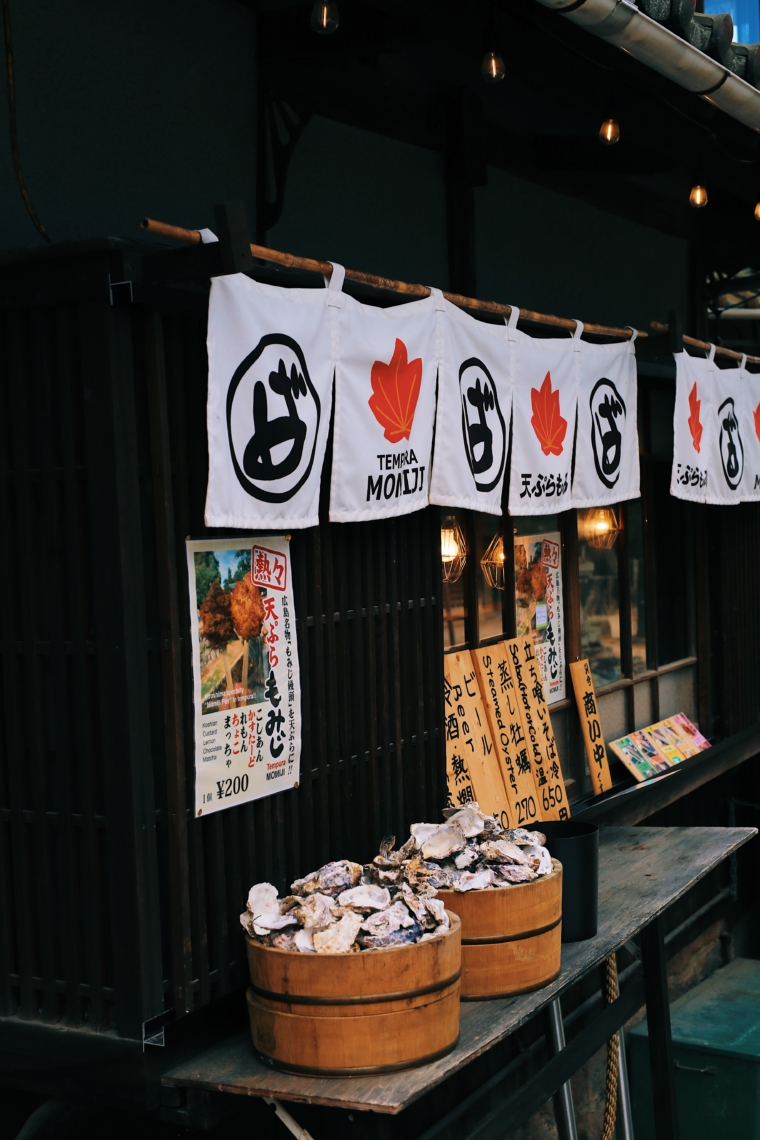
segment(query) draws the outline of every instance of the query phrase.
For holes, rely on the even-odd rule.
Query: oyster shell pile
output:
[[[551,872],[552,864],[543,833],[521,829],[505,830],[474,803],[459,811],[447,811],[444,824],[413,823],[409,839],[396,851],[394,835],[383,838],[377,857],[364,866],[345,860],[333,861],[291,884],[291,895],[280,900],[274,885],[262,882],[252,887],[240,922],[250,936],[276,948],[309,953],[347,953],[431,940],[450,928],[443,901],[435,897],[439,888],[461,891],[501,888],[530,881]]]

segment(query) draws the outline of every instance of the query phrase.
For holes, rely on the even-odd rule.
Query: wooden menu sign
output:
[[[505,828],[510,826],[509,808],[487,715],[481,696],[471,656],[468,649],[444,656],[444,708],[449,806],[462,806],[475,799],[483,811],[494,816]]]
[[[540,818],[533,774],[528,755],[515,682],[505,642],[472,651],[472,658],[479,677],[480,687],[500,765],[500,769],[507,796],[511,826],[525,826]]]
[[[532,638],[529,634],[503,643],[511,666],[527,754],[532,772],[538,804],[538,820],[569,819],[570,811],[548,707],[545,699],[543,679]]]
[[[613,787],[605,745],[598,713],[596,696],[588,659],[570,663],[570,669],[593,789],[596,795]]]

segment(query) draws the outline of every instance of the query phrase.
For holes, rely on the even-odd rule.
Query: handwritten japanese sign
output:
[[[505,826],[509,826],[507,799],[499,771],[495,748],[470,652],[466,650],[444,656],[444,708],[447,766],[448,806],[462,806],[475,800],[486,813],[494,815]]]
[[[190,592],[195,726],[195,812],[198,817],[299,785],[300,753],[300,688],[288,538],[273,537],[260,540],[242,538],[187,541],[187,554]]]
[[[510,660],[526,746],[532,769],[538,806],[538,820],[569,819],[570,813],[557,747],[545,694],[542,674],[532,637],[525,635],[503,643]]]
[[[514,673],[506,642],[472,651],[500,765],[502,778],[506,789],[511,827],[524,826],[540,817],[530,746],[526,737],[520,710],[520,695],[515,683]]]
[[[607,755],[599,717],[597,700],[588,660],[584,659],[570,664],[570,669],[593,789],[596,795],[613,787]]]

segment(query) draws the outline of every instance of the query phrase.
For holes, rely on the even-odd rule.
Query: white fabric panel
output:
[[[345,295],[339,321],[339,348],[336,366],[336,396],[330,506],[330,521],[351,522],[400,516],[427,506],[436,396],[436,378],[443,347],[443,296],[435,289],[430,297],[386,309],[364,305]]]
[[[575,333],[571,339],[535,339],[515,331],[515,342],[512,431],[512,451],[509,494],[509,514],[514,515],[552,514],[571,508],[571,467],[576,417],[580,356],[584,348],[580,337],[584,326],[578,321]]]
[[[738,368],[721,369],[715,366],[711,376],[712,382],[709,394],[709,414],[712,420],[711,430],[708,437],[708,482],[706,490],[706,502],[719,505],[738,504],[742,499],[745,475],[745,445],[750,429],[749,412],[745,398],[746,390]]]
[[[713,360],[691,357],[685,350],[675,355],[676,371],[676,395],[674,413],[674,448],[670,490],[673,496],[690,501],[703,503],[707,501],[708,480],[715,477],[715,472],[709,469],[711,451],[709,437],[712,430],[712,418],[709,412],[710,394],[715,366]]]
[[[572,491],[572,505],[578,508],[603,506],[638,497],[640,493],[638,433],[637,428],[637,378],[634,345],[632,341],[598,345],[585,343],[579,358],[578,428],[576,437],[574,471]]]
[[[512,391],[512,345],[507,328],[474,319],[455,305],[445,301],[444,320],[444,353],[439,372],[433,468],[429,502],[438,505],[463,508],[499,515],[507,457]]]
[[[207,416],[209,452],[209,475],[205,515],[206,525],[214,527],[294,529],[317,525],[320,481],[331,412],[334,344],[338,309],[328,305],[329,290],[283,289],[259,283],[241,274],[213,278],[209,307],[208,337],[209,381]],[[342,281],[343,271],[336,266],[336,285]]]
[[[740,383],[743,395],[745,435],[745,469],[742,487],[742,501],[760,501],[760,374],[751,373],[745,368],[746,356],[742,362]]]

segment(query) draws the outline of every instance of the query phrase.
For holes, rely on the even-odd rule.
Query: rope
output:
[[[9,128],[13,164],[16,177],[23,200],[32,221],[40,234],[49,244],[53,242],[37,215],[25,185],[20,159],[17,131],[16,110],[15,78],[10,16],[10,0],[3,0],[3,17],[7,73]]]
[[[616,1032],[608,1042],[606,1078],[605,1108],[602,1140],[613,1140],[616,1122],[619,1067],[619,1036]],[[616,956],[613,952],[605,961],[605,1004],[610,1005],[618,998],[618,982]]]

